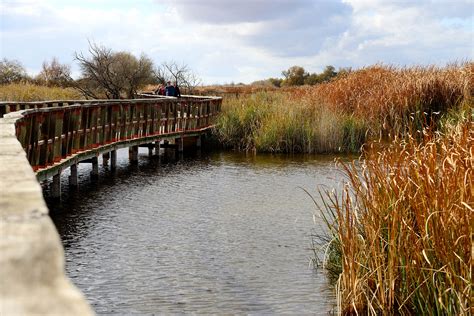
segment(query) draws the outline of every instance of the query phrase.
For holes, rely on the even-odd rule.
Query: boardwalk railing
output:
[[[13,105],[17,108],[35,108],[23,111],[22,116],[16,122],[16,135],[27,154],[27,159],[35,171],[49,166],[78,152],[95,148],[117,142],[141,138],[164,136],[186,135],[203,131],[212,127],[214,123],[214,119],[221,109],[221,98],[215,97],[192,97],[188,96],[181,98],[151,98],[145,99],[102,101],[65,101],[22,103],[1,103],[0,107],[12,109]]]

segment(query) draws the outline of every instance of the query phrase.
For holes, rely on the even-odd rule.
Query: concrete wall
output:
[[[65,275],[64,264],[64,253],[60,239],[52,221],[48,215],[48,210],[42,195],[42,190],[20,144],[15,135],[15,120],[20,117],[21,112],[14,112],[0,119],[0,295],[0,315],[94,315],[93,311],[80,292]]]

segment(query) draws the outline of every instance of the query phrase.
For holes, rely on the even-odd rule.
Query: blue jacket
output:
[[[169,85],[171,86],[166,86],[165,91],[165,95],[168,96],[175,96],[176,93],[175,88],[173,85]]]

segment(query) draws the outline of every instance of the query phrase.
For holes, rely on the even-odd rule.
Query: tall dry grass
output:
[[[328,83],[308,87],[255,92],[250,94],[228,95],[224,96],[223,113],[218,123],[217,136],[224,145],[242,150],[277,152],[357,152],[367,139],[391,138],[405,134],[411,130],[422,128],[425,117],[435,118],[433,122],[427,123],[437,125],[445,120],[448,113],[452,121],[460,114],[472,112],[473,73],[474,63],[467,62],[443,67],[412,67],[400,68],[389,66],[378,65],[345,74]]]
[[[227,96],[223,102],[223,114],[219,117],[215,134],[223,145],[242,151],[301,153],[353,152],[358,150],[365,140],[365,135],[367,128],[364,119],[356,119],[352,116],[347,114],[335,115],[326,108],[310,102],[294,95],[299,91],[260,92],[244,96]]]
[[[465,117],[464,122],[450,128],[448,133],[444,134],[426,129],[421,132],[421,137],[409,136],[396,140],[382,149],[377,142],[368,146],[365,158],[356,163],[342,165],[349,180],[342,196],[326,193],[324,214],[330,229],[329,243],[326,249],[326,263],[338,277],[337,285],[339,311],[344,314],[469,315],[474,312],[472,302],[474,245],[474,126],[472,117]]]
[[[71,88],[50,87],[37,85],[29,83],[12,83],[14,84],[0,85],[0,101],[17,101],[24,102],[50,100],[74,100],[83,99],[83,96],[78,91]]]
[[[392,66],[377,65],[349,73],[327,84],[320,85],[308,92],[310,96],[319,102],[325,104],[337,113],[350,113],[357,117],[361,117],[370,122],[372,134],[400,135],[415,127],[421,127],[423,117],[430,117],[435,113],[443,114],[452,109],[472,107],[474,63],[466,62],[440,67],[433,66],[423,67],[419,66],[399,68]]]

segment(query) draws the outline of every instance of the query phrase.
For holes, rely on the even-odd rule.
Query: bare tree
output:
[[[86,57],[81,53],[75,53],[75,59],[79,62],[82,73],[82,78],[77,81],[75,87],[81,91],[86,97],[97,98],[104,96],[109,99],[118,99],[124,96],[128,98],[134,98],[137,91],[145,85],[153,80],[153,62],[147,56],[143,55],[138,59],[129,52],[114,52],[110,49],[90,42],[89,51],[91,57]]]
[[[164,84],[169,81],[175,83],[182,88],[183,92],[188,93],[192,93],[193,89],[201,83],[200,78],[185,64],[179,64],[174,61],[171,61],[160,64],[162,65],[155,70],[155,77],[157,82]]]
[[[24,67],[19,61],[15,60],[9,60],[5,58],[0,61],[0,84],[7,84],[17,82],[28,79],[28,76]]]
[[[70,65],[66,64],[61,64],[55,56],[50,62],[44,61],[42,65],[42,70],[35,79],[40,83],[50,86],[60,86],[64,87],[70,85],[72,82],[71,73],[71,69]]]
[[[183,81],[182,85],[184,88],[183,90],[184,94],[193,94],[194,90],[197,86],[201,85],[202,83],[201,79],[195,74],[192,72],[191,72],[186,76],[186,80]]]

